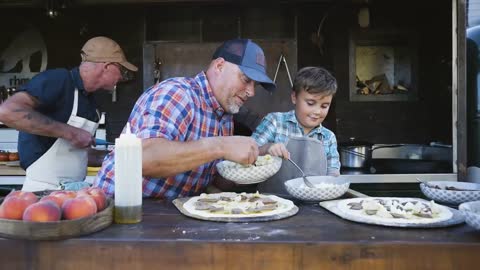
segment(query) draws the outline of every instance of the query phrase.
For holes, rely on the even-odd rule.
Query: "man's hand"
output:
[[[229,136],[225,137],[222,137],[222,147],[224,151],[224,159],[228,160],[242,164],[252,164],[256,161],[259,154],[259,150],[255,140],[250,137],[240,136]]]
[[[91,146],[94,145],[95,141],[94,137],[91,134],[91,133],[79,128],[72,127],[71,130],[70,135],[65,138],[66,139],[72,143],[72,145],[78,148],[86,148]]]

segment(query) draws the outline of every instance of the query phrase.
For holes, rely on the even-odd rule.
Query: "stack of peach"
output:
[[[106,207],[107,199],[105,194],[102,189],[95,187],[91,187],[76,191],[54,191],[40,199],[33,192],[19,191],[13,191],[6,196],[0,208],[0,218],[16,220],[20,220],[36,222],[46,222],[57,221],[62,219],[71,220],[91,216],[101,211]]]

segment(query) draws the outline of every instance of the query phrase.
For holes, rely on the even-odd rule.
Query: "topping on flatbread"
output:
[[[452,215],[451,211],[447,208],[437,204],[433,201],[427,201],[410,198],[356,198],[354,199],[348,199],[338,204],[339,209],[347,214],[366,218],[367,219],[373,219],[377,221],[410,223],[431,223],[449,219]]]
[[[223,192],[225,193],[207,194],[200,194],[202,195],[190,199],[184,204],[184,208],[188,211],[196,214],[197,215],[208,217],[225,216],[229,216],[233,217],[238,216],[258,216],[275,214],[290,210],[294,207],[293,202],[271,195],[265,195],[257,193],[241,193]]]
[[[254,166],[263,166],[271,164],[275,161],[272,157],[272,156],[267,154],[267,155],[262,156],[258,156],[258,157],[254,164],[245,165],[233,162],[227,161],[225,163],[227,167],[232,168],[246,168]]]

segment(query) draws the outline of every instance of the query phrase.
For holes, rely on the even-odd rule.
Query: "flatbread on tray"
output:
[[[272,195],[267,195],[256,193],[244,193],[222,192],[224,193],[202,194],[199,196],[188,198],[181,198],[177,199],[173,202],[182,213],[188,216],[200,219],[231,222],[240,221],[263,221],[279,219],[294,215],[298,212],[298,207],[291,201]]]
[[[384,197],[382,198],[357,198],[340,201],[337,206],[339,210],[349,215],[380,222],[411,223],[420,223],[424,224],[433,223],[449,220],[454,214],[446,207],[439,205],[432,201],[429,202],[412,198],[392,198]]]
[[[451,226],[463,223],[465,220],[460,211],[419,198],[381,197],[365,197],[357,198],[325,201],[318,203],[324,208],[344,219],[357,222],[384,226],[399,227],[424,228],[434,228]]]

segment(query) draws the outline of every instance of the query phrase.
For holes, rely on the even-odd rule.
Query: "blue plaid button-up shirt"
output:
[[[265,117],[252,135],[252,136],[260,147],[267,143],[286,143],[289,137],[304,137],[304,136],[317,139],[323,142],[327,163],[327,168],[328,172],[336,171],[340,171],[340,166],[339,154],[337,148],[337,141],[334,133],[321,125],[313,129],[306,135],[303,133],[303,129],[297,121],[294,110],[287,112],[278,112],[270,113]]]

